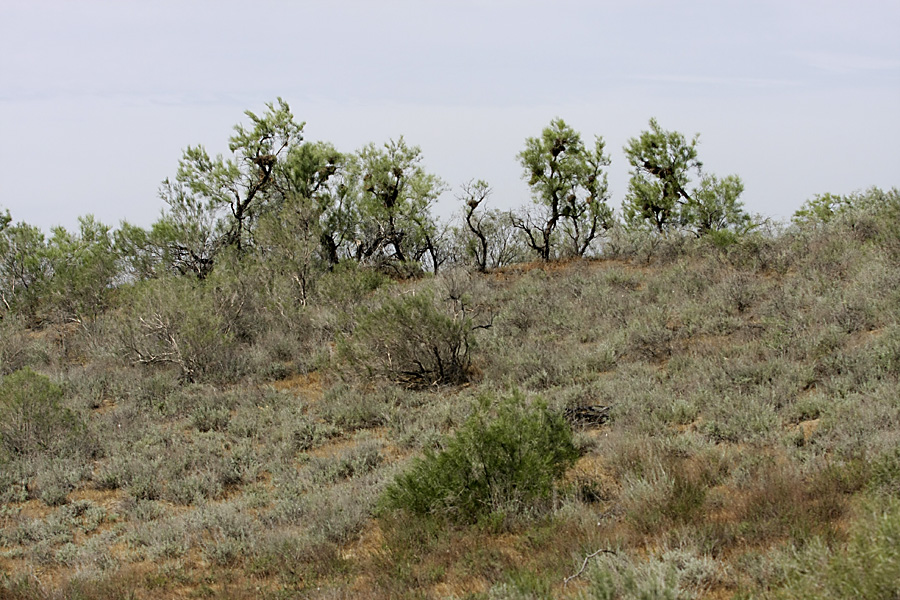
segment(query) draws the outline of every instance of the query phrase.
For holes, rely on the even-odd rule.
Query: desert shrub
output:
[[[739,522],[735,531],[742,543],[758,543],[790,537],[795,543],[802,544],[818,534],[833,540],[838,534],[836,525],[846,511],[849,494],[859,488],[865,476],[856,463],[848,465],[829,466],[806,478],[794,464],[776,465],[772,461],[759,458],[752,461],[757,464],[740,466],[732,476],[738,477],[751,475],[742,486],[745,495],[739,505]],[[744,469],[749,469],[748,473],[740,473]]]
[[[707,497],[709,488],[717,483],[725,466],[721,458],[717,459],[710,455],[704,456],[704,461],[693,463],[673,457],[674,448],[668,448],[667,455],[657,459],[656,464],[639,465],[638,471],[626,474],[623,480],[623,489],[621,498],[626,520],[637,533],[651,535],[670,530],[673,526],[694,524],[701,521],[707,509]]]
[[[38,498],[49,506],[58,506],[66,503],[69,492],[73,490],[80,481],[90,476],[89,469],[78,461],[64,460],[43,461],[35,478],[31,483],[29,491],[32,496]]]
[[[889,495],[900,497],[900,447],[895,447],[878,456],[872,461],[872,478],[869,485],[875,490],[880,490]]]
[[[681,571],[675,562],[656,556],[647,561],[633,560],[621,554],[604,554],[588,571],[588,588],[584,597],[601,599],[630,598],[669,600],[678,600],[692,596],[681,581]],[[691,576],[697,568],[690,564]]]
[[[468,416],[472,398],[463,393],[443,398],[440,402],[434,402],[434,395],[427,391],[421,392],[407,392],[406,396],[398,399],[391,408],[386,423],[392,440],[401,447],[408,449],[439,448],[447,432],[460,426]]]
[[[0,376],[9,374],[28,365],[30,351],[24,320],[13,315],[5,315],[0,320]]]
[[[471,319],[455,303],[438,301],[432,288],[424,287],[400,296],[389,296],[374,308],[364,311],[352,336],[343,340],[340,355],[352,366],[364,369],[370,378],[383,378],[415,388],[437,385],[453,385],[467,382],[470,375],[470,351],[474,344]]]
[[[892,374],[895,378],[900,371],[900,326],[895,325],[885,329],[872,351],[874,355],[871,361],[881,373],[888,374]]]
[[[668,322],[668,316],[664,308],[652,306],[650,311],[640,319],[634,320],[627,330],[627,348],[630,353],[646,360],[661,361],[671,356],[674,349],[675,333]]]
[[[63,389],[27,367],[0,379],[0,449],[12,455],[34,454],[38,453],[57,454],[75,451],[80,448],[87,449],[87,443],[83,436],[85,427],[77,415],[62,405]]]
[[[331,457],[313,457],[308,467],[312,481],[318,484],[332,484],[342,480],[359,476],[371,472],[379,466],[383,459],[381,452],[382,443],[374,441],[363,441],[356,446],[340,452]]]
[[[322,400],[317,407],[318,412],[325,422],[347,431],[376,427],[384,424],[392,406],[396,403],[398,394],[395,390],[395,386],[390,385],[361,387],[338,384],[327,389],[324,393]]]
[[[314,293],[313,303],[325,306],[334,306],[342,312],[347,312],[362,299],[389,281],[388,277],[374,269],[366,268],[353,261],[340,262],[332,271],[325,274],[318,280]]]
[[[235,380],[246,371],[246,357],[242,351],[241,300],[218,289],[210,283],[197,281],[187,278],[173,278],[147,282],[131,290],[124,313],[124,323],[117,334],[119,347],[131,361],[137,364],[177,366],[183,379],[190,381],[207,380],[226,381]]]
[[[789,599],[812,598],[830,599],[847,598],[859,598],[891,600],[897,599],[900,579],[900,502],[895,497],[869,506],[866,514],[852,525],[850,541],[843,547],[831,549],[819,539],[815,541],[803,552],[796,557],[784,586],[775,593],[772,597]]]
[[[522,514],[534,509],[550,495],[555,483],[574,462],[577,457],[571,430],[560,414],[551,412],[543,402],[527,403],[522,393],[513,393],[510,397],[502,399],[492,410],[490,396],[483,396],[477,409],[454,436],[448,439],[443,450],[437,452],[429,450],[389,486],[384,495],[385,506],[420,514],[439,514],[458,522],[469,522],[493,513]]]

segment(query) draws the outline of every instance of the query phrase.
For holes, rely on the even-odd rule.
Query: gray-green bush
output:
[[[542,401],[529,403],[521,393],[517,392],[495,403],[490,396],[483,396],[476,411],[455,434],[449,438],[441,451],[426,450],[423,458],[416,460],[410,469],[398,477],[384,494],[385,507],[406,510],[413,513],[440,515],[457,522],[469,522],[491,514],[526,514],[538,508],[550,495],[555,483],[575,461],[578,455],[569,426],[559,414],[551,412]]]
[[[438,299],[433,288],[424,286],[397,296],[388,296],[378,305],[362,313],[351,337],[343,339],[341,355],[354,367],[363,368],[370,378],[383,378],[415,388],[427,387],[431,385],[451,385],[464,383],[469,380],[471,363],[470,353],[474,345],[472,321],[458,303]]]
[[[63,390],[44,376],[26,368],[0,378],[0,450],[9,455],[45,454],[50,456],[88,449],[90,444],[83,437],[85,427],[76,414],[61,404]]]

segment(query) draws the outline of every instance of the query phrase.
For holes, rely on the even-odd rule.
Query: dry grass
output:
[[[234,384],[186,384],[166,369],[134,367],[86,349],[103,345],[101,333],[68,329],[20,338],[60,349],[44,354],[11,352],[64,387],[64,405],[80,417],[99,446],[94,454],[3,456],[0,518],[0,598],[390,598],[795,597],[814,584],[789,576],[800,560],[827,570],[840,591],[843,556],[855,560],[859,527],[890,540],[891,528],[859,508],[897,496],[900,473],[894,466],[900,435],[898,376],[900,361],[900,281],[889,243],[849,240],[834,229],[747,239],[723,250],[688,241],[618,248],[616,259],[517,265],[487,274],[405,283],[374,294],[322,287],[324,302],[304,309],[292,342],[260,334],[255,356],[268,356],[265,344],[280,344],[278,367]],[[437,449],[466,420],[479,393],[504,394],[511,388],[543,398],[554,411],[577,405],[611,405],[608,424],[574,428],[581,456],[556,488],[546,513],[512,519],[485,518],[466,526],[379,509],[380,492],[426,448]],[[412,391],[347,369],[329,344],[354,332],[357,306],[367,309],[391,294],[413,293],[422,284],[468,298],[492,326],[474,331],[471,383]],[[563,586],[590,553],[602,548],[614,551],[596,556],[579,576]],[[885,550],[880,563],[888,573],[897,560]]]

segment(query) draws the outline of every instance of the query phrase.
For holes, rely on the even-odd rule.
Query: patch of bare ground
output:
[[[317,371],[311,371],[313,372],[297,374],[282,380],[274,381],[270,385],[278,391],[287,391],[299,396],[308,401],[312,402],[321,399],[324,388],[321,374]]]
[[[68,502],[73,502],[83,500],[89,501],[110,511],[115,510],[125,496],[124,491],[117,489],[115,490],[99,489],[87,487],[86,488],[78,489],[70,493],[67,498]]]
[[[786,428],[789,432],[794,433],[802,437],[802,441],[803,445],[807,445],[815,434],[819,427],[821,422],[820,418],[805,420],[795,424],[787,424]]]

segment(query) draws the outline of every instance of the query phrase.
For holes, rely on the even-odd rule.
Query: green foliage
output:
[[[51,271],[46,255],[46,244],[45,237],[38,228],[22,223],[12,225],[7,212],[3,220],[4,225],[0,230],[0,310],[0,314],[13,311],[17,312],[30,321],[36,320],[45,282],[50,277]]]
[[[739,177],[732,175],[720,179],[714,175],[702,176],[696,188],[688,193],[692,172],[700,176],[702,164],[698,157],[699,133],[689,141],[680,132],[663,130],[655,119],[650,119],[650,131],[645,131],[637,138],[630,139],[624,150],[631,166],[629,189],[623,204],[624,222],[633,227],[648,227],[662,233],[681,227],[701,235],[712,232],[731,231],[744,232],[750,227],[751,221],[738,198],[743,191],[743,184]],[[720,242],[728,240],[719,235]]]
[[[372,269],[363,267],[352,261],[343,261],[329,272],[324,274],[316,286],[315,301],[320,304],[334,307],[341,313],[348,313],[362,301],[376,290],[389,283],[390,279],[384,274]]]
[[[303,123],[296,123],[288,105],[280,97],[276,103],[268,103],[266,113],[258,115],[250,111],[244,112],[251,122],[251,127],[237,124],[229,141],[230,159],[219,155],[211,158],[202,145],[186,148],[180,161],[174,181],[164,180],[160,190],[161,197],[170,207],[170,212],[155,227],[154,237],[162,242],[179,270],[190,271],[206,276],[219,249],[225,246],[235,246],[239,251],[252,245],[252,227],[276,184],[279,172],[290,150],[302,141]]]
[[[318,273],[337,265],[341,258],[348,258],[349,246],[353,240],[356,226],[351,186],[348,186],[348,166],[351,159],[337,151],[331,144],[306,142],[290,149],[279,175],[277,193],[261,218],[256,234],[256,250],[268,264],[284,269],[297,283],[304,301]]]
[[[53,276],[47,283],[44,301],[51,305],[55,323],[98,316],[106,307],[108,294],[114,283],[117,275],[117,257],[114,247],[114,238],[109,227],[101,224],[90,215],[79,219],[79,233],[73,234],[60,227],[55,228],[47,246],[47,256]]]
[[[460,302],[436,300],[434,288],[423,287],[399,296],[387,296],[377,306],[362,313],[352,335],[341,342],[341,354],[351,365],[365,369],[369,377],[384,378],[413,387],[426,387],[434,385],[454,385],[464,383],[469,380],[471,359],[470,352],[474,344],[471,318],[466,314],[465,305]]]
[[[224,246],[223,226],[219,214],[219,207],[192,192],[186,183],[166,180],[160,186],[160,195],[170,209],[143,235],[133,231],[133,244],[140,258],[149,257],[153,260],[153,276],[160,276],[166,273],[191,274],[203,279],[211,273],[217,256]]]
[[[681,205],[691,198],[686,189],[689,183],[691,170],[699,173],[702,164],[698,158],[697,147],[700,135],[696,135],[689,141],[680,132],[663,130],[655,119],[650,119],[650,131],[645,131],[637,138],[631,138],[623,149],[631,166],[631,178],[623,209],[626,222],[633,225],[645,223],[662,232],[678,224]]]
[[[406,510],[413,513],[441,515],[457,522],[472,522],[493,514],[525,514],[535,509],[549,497],[555,483],[574,462],[578,454],[573,443],[571,430],[560,414],[551,412],[543,402],[527,403],[523,395],[517,392],[492,404],[491,396],[483,396],[475,412],[439,452],[429,450],[387,488],[384,498],[385,507]]]
[[[110,228],[87,216],[79,219],[79,232],[73,233],[61,227],[55,227],[48,241],[38,228],[22,223],[0,227],[0,316],[4,312],[15,312],[31,323],[60,323],[95,316],[105,308],[109,292],[117,275],[117,260]]]
[[[857,192],[843,196],[828,193],[816,196],[804,204],[792,217],[792,222],[803,230],[822,229],[840,231],[840,235],[849,236],[861,242],[873,241],[886,247],[895,257],[900,255],[900,228],[897,224],[900,220],[900,190],[894,188],[890,190],[884,190],[874,187],[862,192]]]
[[[785,585],[775,593],[772,597],[790,599],[819,598],[823,599],[858,598],[889,600],[895,599],[900,589],[900,502],[894,497],[870,505],[862,518],[853,525],[849,543],[843,548],[832,550],[820,542],[800,553]]]
[[[829,193],[815,195],[812,199],[808,200],[796,211],[792,217],[794,223],[822,224],[830,221],[837,215],[849,209],[852,205],[850,199],[842,196]]]
[[[409,146],[402,137],[398,140],[392,140],[380,147],[370,144],[360,150],[352,166],[352,173],[357,190],[355,251],[353,255],[360,262],[395,262],[420,261],[428,257],[435,269],[438,262],[438,228],[430,214],[431,207],[438,196],[446,190],[446,184],[438,177],[425,171],[422,165],[422,152],[418,146]]]
[[[0,320],[0,376],[7,375],[27,365],[30,357],[31,345],[23,319],[14,315],[8,315]]]
[[[0,378],[0,450],[11,456],[38,454],[54,455],[71,450],[83,441],[84,426],[75,414],[61,404],[63,390],[45,377],[26,368]]]
[[[130,360],[138,364],[176,366],[185,380],[233,380],[243,372],[245,358],[242,353],[239,324],[243,307],[242,299],[215,285],[215,281],[199,281],[192,279],[170,277],[146,282],[130,291],[125,307],[123,324],[117,335],[119,346]]]
[[[538,211],[513,217],[513,224],[524,233],[528,244],[543,260],[548,260],[556,253],[573,256],[583,256],[596,238],[611,226],[612,213],[607,204],[608,196],[607,176],[605,169],[610,163],[602,137],[596,137],[593,149],[588,149],[581,140],[581,135],[557,117],[546,127],[539,138],[527,138],[525,149],[518,155]]]
[[[701,178],[698,186],[694,191],[691,201],[687,203],[682,212],[682,219],[700,234],[711,232],[733,231],[744,232],[751,224],[751,218],[743,209],[743,203],[738,199],[744,189],[743,182],[735,175],[730,175],[720,179],[714,175],[708,175]]]

